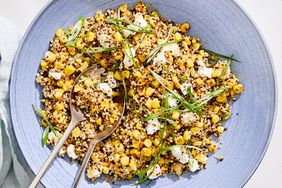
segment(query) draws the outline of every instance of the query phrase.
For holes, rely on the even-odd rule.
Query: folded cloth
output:
[[[3,17],[0,17],[0,56],[0,102],[0,138],[0,187],[5,188],[11,188],[28,187],[28,183],[30,182],[30,172],[24,167],[22,162],[20,163],[15,153],[17,152],[17,148],[12,146],[13,138],[10,133],[11,125],[11,120],[9,115],[8,94],[8,84],[10,75],[10,71],[14,54],[16,50],[20,39],[20,35],[17,31],[16,27]]]

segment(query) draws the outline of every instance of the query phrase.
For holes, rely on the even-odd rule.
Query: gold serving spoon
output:
[[[45,172],[51,163],[52,162],[72,131],[76,126],[80,122],[86,119],[81,111],[74,103],[73,97],[73,93],[74,87],[73,88],[70,95],[70,100],[69,104],[71,113],[71,119],[70,123],[68,127],[59,141],[56,145],[48,158],[28,188],[35,188],[40,181]],[[72,187],[76,187],[79,185],[80,181],[82,175],[85,170],[92,153],[96,145],[103,140],[113,133],[120,123],[124,113],[125,109],[125,99],[124,95],[119,95],[118,101],[121,102],[119,108],[121,114],[118,121],[115,124],[101,132],[95,134],[93,138],[90,143],[89,148],[85,156],[81,166],[76,176]],[[96,67],[90,67],[82,72],[76,79],[73,85],[75,86],[78,82],[81,76],[87,76],[93,79],[100,78],[101,74],[105,72],[104,68],[97,69]],[[125,91],[125,84],[123,80],[124,91]]]

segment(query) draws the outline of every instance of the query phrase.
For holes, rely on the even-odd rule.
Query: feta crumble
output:
[[[180,89],[183,94],[183,95],[187,95],[187,91],[190,86],[191,88],[191,92],[193,92],[192,84],[190,82],[186,81],[186,82],[180,85]]]
[[[203,61],[202,60],[198,60],[199,70],[199,74],[200,76],[205,77],[211,78],[212,76],[213,69],[211,68],[207,68]]]
[[[70,144],[67,148],[67,155],[72,159],[76,159],[78,157],[75,152],[75,149],[73,148],[75,148],[73,144]]]
[[[153,119],[148,121],[148,126],[147,124],[146,130],[148,134],[148,135],[152,135],[153,134],[160,129],[160,125],[161,127],[160,123],[157,118],[155,118]]]
[[[135,58],[136,51],[132,48],[130,49],[128,48],[124,50],[125,57],[124,58],[123,62],[126,68],[128,68],[132,66],[133,65],[133,61],[132,58]],[[131,53],[130,51],[131,49]]]
[[[193,158],[190,158],[188,161],[188,165],[191,172],[194,172],[198,170],[199,168],[199,166],[198,161]]]
[[[106,94],[110,97],[112,96],[112,89],[108,83],[99,83],[98,88],[100,90]]]
[[[61,72],[53,72],[49,71],[49,77],[51,77],[55,79],[56,80],[60,80],[61,78]]]
[[[155,179],[161,175],[162,173],[160,166],[158,165],[159,164],[155,165],[154,169],[151,169],[147,171],[147,177],[148,175],[150,180]]]
[[[135,15],[135,19],[134,23],[127,26],[128,29],[131,29],[139,31],[142,29],[140,28],[144,28],[148,26],[146,25],[148,25],[146,21],[141,13],[136,13]],[[130,35],[134,35],[136,32],[128,30],[124,30],[124,34],[127,38]],[[138,27],[139,26],[141,27]]]

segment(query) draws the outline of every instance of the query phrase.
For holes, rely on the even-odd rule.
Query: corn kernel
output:
[[[182,33],[186,33],[190,27],[189,23],[187,22],[186,22],[182,24],[181,23],[180,28]]]
[[[53,52],[49,51],[48,50],[45,54],[45,59],[50,62],[52,63],[53,62],[56,60],[56,56]]]
[[[139,54],[138,57],[138,58],[142,63],[145,62],[146,58],[146,56],[144,55]]]
[[[202,145],[202,141],[194,141],[192,144],[193,146],[200,147]]]
[[[152,100],[151,106],[152,104],[152,108],[157,109],[155,108],[160,108],[160,103],[159,99],[155,98]]]
[[[73,91],[76,92],[78,92],[82,90],[83,88],[80,86],[77,85],[75,86]]]
[[[127,11],[128,7],[128,5],[126,4],[122,4],[121,6],[120,4],[119,10],[124,13],[125,12]]]
[[[123,56],[123,52],[122,51],[118,51],[113,54],[116,61],[117,60],[122,60]]]
[[[150,99],[148,99],[145,104],[146,107],[151,110],[152,108],[152,102],[154,102]]]
[[[211,140],[206,138],[204,141],[206,145],[210,145],[211,144]]]
[[[121,42],[123,39],[123,38],[120,32],[115,32],[114,37],[117,42]]]
[[[136,149],[131,149],[130,152],[130,154],[135,155],[136,155],[140,152]]]
[[[109,174],[109,168],[105,166],[103,166],[102,171],[104,174]]]
[[[194,50],[198,51],[197,50],[201,47],[201,44],[199,43],[194,43],[193,46]]]
[[[209,79],[211,80],[207,80],[207,84],[212,87],[213,85],[214,87],[216,83],[214,79]]]
[[[42,70],[46,70],[47,64],[47,62],[43,60],[40,62],[40,63]]]
[[[200,132],[200,128],[196,127],[192,127],[190,130],[192,134],[196,134]]]
[[[129,157],[127,156],[125,156],[121,158],[120,161],[123,166],[127,166],[129,163]]]
[[[156,88],[160,87],[159,86],[159,82],[155,80],[150,83]]]
[[[113,76],[114,78],[120,81],[122,80],[121,74],[117,71],[116,71]]]
[[[233,89],[236,94],[239,94],[243,92],[243,85],[242,84],[238,84],[234,86],[233,85]]]
[[[65,83],[63,85],[63,90],[66,91],[72,88],[72,86],[73,80],[67,80],[69,81],[65,81]]]
[[[202,79],[198,78],[196,80],[196,84],[199,86],[203,85],[203,83],[204,83]]]
[[[180,116],[180,113],[178,112],[172,112],[172,119],[174,120],[178,120]]]
[[[87,42],[91,42],[94,41],[95,37],[95,33],[91,32],[89,32],[86,34],[86,38]]]
[[[140,142],[135,140],[132,141],[132,146],[135,148],[139,148]]]
[[[148,87],[145,92],[145,95],[148,97],[152,96],[155,91],[156,90],[150,87]]]
[[[47,124],[43,118],[41,121],[41,124],[44,128],[45,126],[46,128]]]
[[[60,37],[64,35],[64,30],[60,28],[58,30],[57,28],[56,35],[58,37]]]
[[[219,125],[216,129],[218,133],[222,133],[224,131],[224,127],[220,126]]]
[[[159,139],[155,138],[153,143],[154,143],[155,146],[158,146],[160,143]]]
[[[56,122],[59,123],[63,123],[65,119],[65,116],[59,115],[58,114],[55,118]]]
[[[55,89],[55,92],[54,97],[57,99],[61,98],[64,92],[64,90],[62,89]]]
[[[174,89],[174,83],[169,81],[167,83],[167,87],[172,90]]]
[[[174,35],[175,42],[176,41],[181,41],[182,39],[182,35],[178,32],[177,31]]]
[[[59,69],[63,69],[64,67],[65,66],[61,63],[63,62],[57,61],[54,63],[55,68]]]
[[[175,143],[178,145],[183,145],[185,142],[184,138],[181,136],[179,136],[175,138]]]
[[[72,134],[72,136],[76,138],[80,136],[81,135],[81,131],[79,127],[75,127],[77,128],[73,129]]]
[[[201,163],[206,164],[207,164],[208,160],[207,156],[201,153],[199,155],[198,153],[195,157],[196,160]]]
[[[94,17],[97,22],[101,22],[104,21],[104,16],[102,12],[100,11],[96,12],[96,13]]]
[[[115,147],[117,152],[122,153],[123,153],[125,149],[124,150],[124,145],[121,143],[117,144]]]
[[[114,162],[117,162],[115,163],[119,162],[120,158],[120,155],[118,154],[114,154]]]
[[[179,124],[174,124],[174,129],[177,130],[181,129],[181,125]]]
[[[75,68],[73,65],[71,65],[67,66],[64,70],[65,74],[68,76],[69,76],[74,73],[76,69]]]
[[[114,124],[115,123],[115,119],[113,118],[109,118],[111,124]]]
[[[97,126],[98,125],[101,125],[102,123],[102,118],[100,116],[96,121]]]
[[[109,100],[106,99],[102,101],[101,104],[101,108],[109,109],[110,107],[110,105]]]
[[[106,59],[104,58],[105,59],[101,59],[99,62],[99,63],[102,67],[107,68],[108,67],[108,63]]]
[[[183,135],[184,140],[187,141],[191,139],[191,133],[190,132],[186,130]]]
[[[208,150],[209,148],[209,151],[213,153],[216,152],[217,148],[218,147],[214,144],[210,144],[212,145],[209,145]]]
[[[86,67],[87,69],[89,65],[88,62],[84,61],[84,62],[79,68],[80,71],[82,71],[86,69]]]
[[[211,77],[212,76],[214,78],[219,77],[221,75],[221,71],[217,69],[213,70]]]
[[[130,170],[135,171],[137,170],[136,161],[135,160],[131,160],[129,164],[129,166]]]
[[[175,171],[176,175],[181,176],[181,175],[183,171],[182,170],[184,167],[184,165],[179,163],[177,163],[173,165],[172,169]]]
[[[88,87],[92,86],[94,83],[94,81],[90,78],[88,77],[84,79],[84,85]]]
[[[219,122],[220,119],[218,115],[213,115],[212,118],[212,123],[215,124],[218,122]]]
[[[64,103],[62,102],[57,102],[55,106],[55,110],[60,111],[64,109]]]
[[[140,140],[140,135],[141,135],[139,131],[138,130],[134,130],[132,134],[134,138],[138,140],[139,138]]]
[[[79,49],[83,49],[84,46],[83,41],[82,39],[77,39],[76,42],[76,47]]]
[[[97,60],[101,58],[102,55],[101,52],[95,52],[94,55],[95,59],[97,59]]]
[[[176,89],[180,89],[180,85],[181,86],[177,77],[176,76],[172,76],[172,80]]]
[[[149,148],[150,147],[152,146],[152,141],[149,139],[145,139],[144,144],[145,146]]]
[[[216,97],[216,101],[221,102],[225,102],[227,99],[225,95],[224,94]]]
[[[151,150],[147,148],[143,148],[141,151],[141,154],[148,157],[152,155],[152,154]]]
[[[130,72],[127,70],[123,71],[122,72],[122,76],[126,78],[129,78]]]

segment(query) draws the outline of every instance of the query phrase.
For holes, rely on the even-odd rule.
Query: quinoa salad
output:
[[[35,80],[42,88],[42,96],[43,109],[35,108],[41,118],[41,124],[44,129],[42,137],[42,144],[54,147],[70,123],[70,94],[73,90],[75,101],[82,111],[86,119],[77,125],[59,152],[59,156],[68,157],[71,161],[81,163],[95,134],[116,122],[121,114],[118,109],[118,104],[114,102],[113,98],[121,94],[120,89],[122,82],[125,89],[124,95],[126,102],[126,108],[120,124],[110,136],[96,146],[86,170],[86,175],[89,180],[95,180],[104,174],[107,181],[112,181],[136,178],[135,183],[142,184],[162,176],[173,174],[180,176],[187,171],[193,173],[204,169],[212,154],[220,148],[220,138],[226,129],[223,124],[231,117],[231,107],[229,103],[235,100],[237,95],[243,92],[243,87],[236,75],[232,73],[230,64],[239,61],[232,56],[223,55],[204,48],[198,36],[189,36],[190,23],[176,23],[162,17],[154,6],[139,2],[132,9],[126,4],[121,5],[116,9],[109,9],[105,11],[97,11],[93,17],[86,18],[80,17],[74,25],[67,28],[58,28],[47,52],[40,63],[40,67]],[[81,77],[77,85],[73,84],[80,73],[91,66],[105,69],[104,78],[99,80],[94,80],[88,77]],[[224,160],[219,155],[217,160]]]

